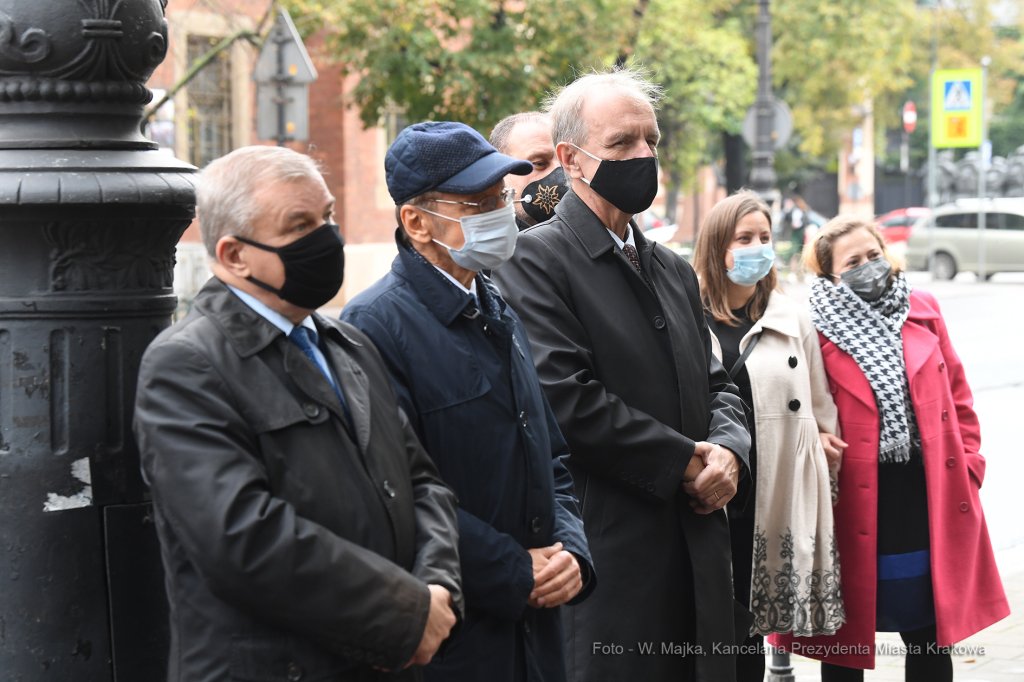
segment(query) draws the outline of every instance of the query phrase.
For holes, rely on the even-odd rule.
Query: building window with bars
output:
[[[400,132],[409,125],[405,108],[390,103],[386,106],[385,113],[386,145],[389,148],[395,140]]]
[[[215,159],[232,151],[232,112],[231,65],[230,50],[223,50],[199,71],[187,87],[188,101],[188,122],[190,161],[201,169]],[[200,36],[188,36],[188,64],[193,64],[213,47],[220,39]]]

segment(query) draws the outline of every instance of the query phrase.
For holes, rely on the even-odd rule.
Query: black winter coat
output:
[[[589,207],[573,192],[563,197],[552,220],[520,233],[513,259],[493,273],[494,279],[527,328],[541,381],[571,451],[568,462],[581,504],[588,540],[601,582],[586,603],[566,609],[569,675],[572,680],[689,680],[695,663],[698,680],[734,681],[735,661],[721,646],[733,644],[736,638],[728,524],[724,510],[703,516],[693,512],[679,482],[699,440],[724,445],[745,460],[749,446],[741,399],[721,364],[712,355],[710,334],[702,312],[696,273],[682,258],[648,240],[631,224],[642,267],[653,287],[648,286]]]
[[[348,303],[341,317],[367,334],[379,349],[392,376],[398,400],[445,480],[459,496],[460,551],[467,615],[459,633],[425,670],[425,679],[449,682],[558,682],[566,680],[563,634],[559,609],[532,609],[525,604],[534,585],[530,549],[560,543],[576,556],[588,582],[571,603],[581,603],[597,583],[570,475],[562,461],[569,452],[539,383],[525,330],[518,317],[481,273],[476,278],[477,291],[495,306],[479,305],[416,252],[401,244],[390,273]]]
[[[461,610],[454,493],[444,484],[399,408],[381,358],[367,338],[349,325],[315,316],[325,353],[345,394],[355,427],[350,430],[336,395],[315,364],[276,327],[246,305],[221,282],[212,278],[199,294],[188,317],[161,334],[146,350],[140,369],[134,426],[145,479],[151,487],[171,611],[171,647],[168,679],[173,682],[420,679],[418,666],[392,675],[373,670],[373,666],[401,671],[419,645],[429,610],[429,582],[447,587]]]

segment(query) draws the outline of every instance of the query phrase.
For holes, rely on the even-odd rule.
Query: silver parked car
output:
[[[906,259],[908,269],[928,270],[929,232],[931,221],[935,220],[935,275],[937,279],[951,279],[960,271],[978,272],[978,250],[979,244],[978,215],[978,199],[966,199],[937,208],[932,215],[921,218],[914,225],[907,240]],[[985,261],[986,276],[998,272],[1024,271],[1024,198],[998,198],[986,200]]]

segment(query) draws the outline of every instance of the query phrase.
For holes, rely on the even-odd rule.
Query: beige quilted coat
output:
[[[845,621],[833,519],[832,481],[818,432],[837,433],[837,413],[827,383],[817,333],[806,310],[781,292],[773,292],[764,315],[740,341],[741,353],[755,334],[765,331],[746,362],[752,390],[757,452],[757,470],[754,549],[750,606],[755,618],[752,632],[763,634],[792,632],[800,636],[831,634]],[[713,339],[715,356],[722,357],[718,339]]]

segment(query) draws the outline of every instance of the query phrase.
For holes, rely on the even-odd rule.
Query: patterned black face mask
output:
[[[561,167],[557,167],[546,176],[528,184],[522,191],[523,196],[522,207],[528,216],[539,223],[550,219],[554,214],[555,208],[568,191],[570,187],[568,179]],[[527,196],[531,198],[529,202],[525,201]]]
[[[327,223],[301,238],[283,247],[272,247],[238,236],[238,240],[258,248],[278,254],[285,268],[285,281],[280,290],[250,276],[248,280],[277,295],[283,300],[305,309],[313,310],[329,302],[339,291],[343,281],[344,269],[344,243],[337,224]]]

